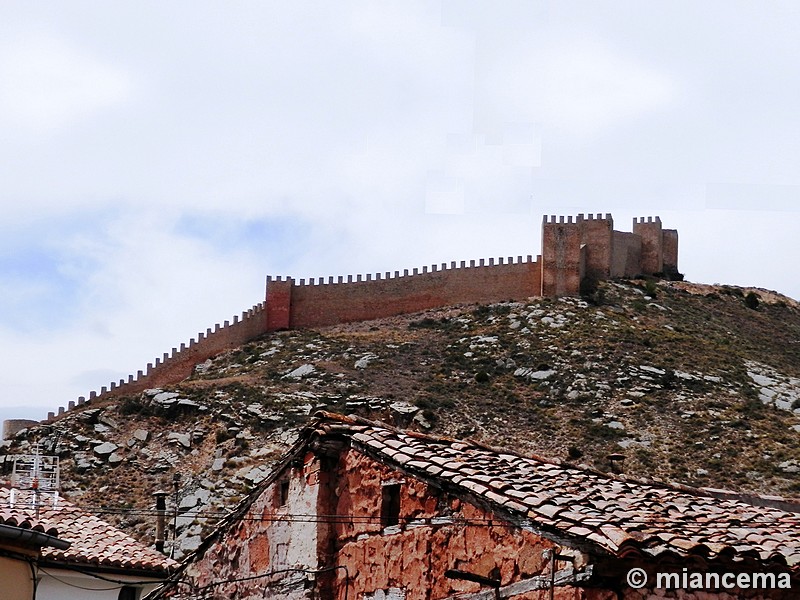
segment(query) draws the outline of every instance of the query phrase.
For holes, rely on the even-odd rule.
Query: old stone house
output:
[[[138,600],[161,584],[178,565],[162,554],[138,542],[117,528],[69,502],[32,491],[0,487],[0,600]]]
[[[409,432],[359,418],[320,413],[278,467],[219,527],[181,567],[172,585],[155,594],[155,598],[314,598],[344,600],[533,599],[607,600],[676,597],[702,600],[712,598],[797,598],[800,584],[800,519],[796,505],[783,499],[636,481],[582,467],[492,448],[476,443]]]

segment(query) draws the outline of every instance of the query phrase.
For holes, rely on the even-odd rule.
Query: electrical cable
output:
[[[295,522],[339,524],[349,524],[381,522],[384,517],[365,515],[319,515],[307,513],[279,513],[281,514],[255,516],[241,515],[236,520],[252,522]],[[91,507],[74,505],[70,506],[63,505],[55,509],[49,509],[40,506],[40,510],[68,511],[73,508],[96,515],[158,516],[158,512],[154,509]],[[520,518],[517,522],[503,518],[473,517],[471,518],[454,518],[452,522],[443,524],[456,524],[468,526],[493,526],[518,527],[535,521],[535,517]],[[750,529],[761,526],[766,527],[774,527],[776,523],[773,519],[762,521],[750,521],[737,525],[719,522],[695,523],[689,521],[679,522],[680,528],[717,529],[729,529],[733,527],[742,527]],[[234,511],[213,511],[203,510],[179,512],[177,516],[185,518],[222,520],[232,516]],[[676,524],[676,517],[664,515],[645,518],[625,517],[625,523],[636,525]],[[597,517],[588,517],[580,522],[589,525],[602,525],[610,523],[608,519]],[[781,525],[800,526],[800,516],[790,522],[781,519]],[[400,517],[401,521],[411,522],[419,520],[419,517]],[[425,521],[439,517],[424,517]],[[17,502],[15,506],[24,506]]]

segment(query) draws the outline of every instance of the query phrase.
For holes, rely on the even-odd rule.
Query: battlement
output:
[[[316,327],[354,321],[368,320],[456,304],[494,301],[538,295],[540,288],[540,265],[531,254],[525,257],[521,255],[437,264],[391,272],[304,279],[267,279],[267,328],[271,330]]]
[[[543,216],[543,225],[564,224],[578,224],[584,221],[613,221],[612,215],[609,212],[604,215],[602,213],[588,214],[579,213],[578,215],[574,216],[569,215],[565,216],[547,215]]]
[[[517,265],[535,262],[532,255],[521,256],[512,256],[464,261],[436,264],[416,268],[384,272],[339,276],[333,276],[294,280],[290,277],[267,277],[267,284],[274,282],[286,282],[291,281],[294,286],[333,286],[341,284],[349,285],[349,284],[407,278],[432,273],[437,273],[454,270],[507,265]]]
[[[48,422],[81,404],[177,383],[190,375],[197,364],[267,333],[278,330],[317,327],[375,319],[453,305],[523,300],[535,296],[579,295],[582,280],[587,277],[599,280],[662,273],[677,273],[678,231],[663,229],[659,216],[633,218],[633,232],[614,231],[611,213],[570,216],[544,215],[542,222],[542,253],[534,259],[533,255],[456,261],[408,269],[375,273],[294,279],[287,276],[267,276],[265,301],[204,332],[157,358],[142,370],[69,403],[48,416]]]

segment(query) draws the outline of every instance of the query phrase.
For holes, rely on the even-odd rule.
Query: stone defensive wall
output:
[[[587,276],[598,280],[678,273],[678,231],[663,229],[660,217],[633,218],[633,232],[614,231],[611,214],[579,216],[544,216],[542,224],[542,252],[534,261],[532,255],[514,257],[453,262],[419,269],[353,276],[295,280],[287,277],[267,277],[266,300],[229,321],[219,324],[149,363],[146,369],[78,399],[48,415],[47,424],[77,405],[177,383],[191,375],[196,365],[223,352],[240,346],[271,331],[308,328],[375,319],[460,304],[489,303],[543,296],[579,295],[582,280]],[[11,429],[23,427],[21,423],[8,425]]]
[[[541,294],[541,263],[531,257],[512,257],[436,265],[400,272],[371,275],[330,278],[296,282],[292,279],[267,278],[267,330],[310,328],[349,322],[369,320],[452,305],[470,303],[487,303],[528,298]]]
[[[643,275],[670,275],[678,272],[678,235],[676,230],[663,229],[660,217],[634,218],[632,233],[615,231],[612,216],[608,214],[587,215],[580,214],[575,217],[544,216],[542,226],[542,296],[578,295],[580,291],[581,282],[588,276],[600,281],[612,278],[631,278]]]
[[[237,347],[265,333],[266,314],[265,303],[261,302],[239,316],[234,316],[232,321],[226,321],[202,332],[179,347],[173,347],[171,353],[165,353],[147,365],[146,370],[138,372],[102,388],[98,391],[92,391],[88,397],[82,396],[75,401],[70,401],[66,407],[59,407],[58,412],[50,412],[47,419],[41,422],[49,423],[75,407],[118,396],[138,393],[148,389],[177,383],[191,375],[196,365],[223,352]]]

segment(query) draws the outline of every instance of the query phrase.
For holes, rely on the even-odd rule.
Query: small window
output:
[[[118,600],[138,600],[138,589],[134,587],[130,586],[125,586],[120,589]]]
[[[381,519],[383,527],[389,527],[399,524],[400,508],[400,494],[401,484],[397,483],[383,484],[382,491]]]
[[[278,492],[279,506],[283,506],[287,505],[289,496],[289,481],[285,480],[280,482]]]

